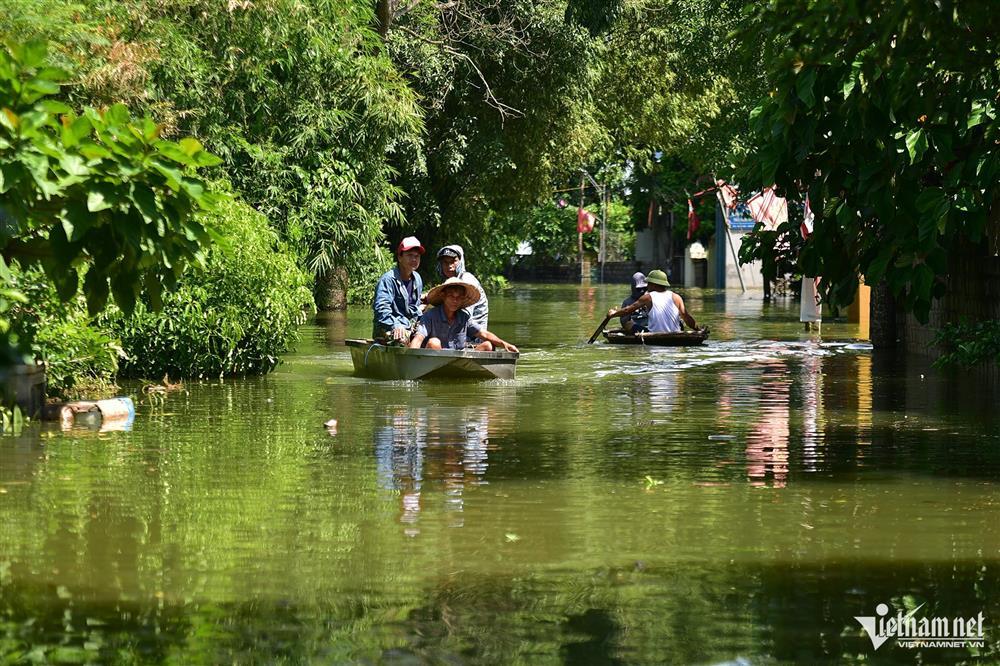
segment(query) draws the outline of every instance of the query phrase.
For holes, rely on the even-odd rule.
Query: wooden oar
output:
[[[595,331],[588,341],[588,344],[592,344],[610,320],[611,320],[612,316],[607,316],[601,323]]]

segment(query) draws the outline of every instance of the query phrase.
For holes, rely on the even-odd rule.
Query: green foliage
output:
[[[484,290],[488,293],[496,293],[504,291],[510,288],[510,283],[503,275],[489,275],[480,280]]]
[[[964,367],[970,367],[989,363],[1000,364],[1000,321],[988,320],[975,323],[962,322],[944,325],[936,334],[934,344],[946,350],[935,362],[935,366],[940,367],[952,365]]]
[[[577,207],[571,205],[561,209],[556,203],[548,203],[519,216],[518,221],[523,234],[522,239],[530,242],[533,250],[530,261],[545,263],[576,263],[578,256]],[[629,207],[613,199],[610,204],[607,224],[606,247],[608,261],[621,261],[630,258],[634,249],[635,233]],[[594,231],[583,234],[585,253],[596,257],[600,248],[600,226],[601,210],[599,205],[590,205],[585,208],[596,216]]]
[[[90,50],[108,42],[95,26],[87,21],[84,4],[72,0],[0,0],[0,37],[5,41],[58,41],[58,46],[52,51],[53,60],[63,67],[71,67],[80,64],[75,55]]]
[[[82,390],[101,389],[113,386],[113,379],[117,371],[121,349],[106,333],[93,325],[84,297],[77,295],[65,303],[60,299],[55,288],[39,268],[23,272],[15,270],[12,285],[25,295],[25,301],[17,304],[10,313],[13,325],[11,331],[29,351],[31,356],[46,363],[47,388],[50,394],[64,396],[79,395]]]
[[[24,417],[19,407],[15,405],[11,407],[4,405],[0,405],[0,434],[20,435],[24,424]],[[5,647],[0,643],[0,648]]]
[[[147,65],[155,98],[169,100],[172,111],[168,114],[179,130],[197,135],[225,159],[223,169],[241,196],[270,220],[317,275],[338,266],[356,278],[375,271],[374,246],[383,239],[382,226],[402,223],[401,194],[387,154],[418,138],[422,123],[414,95],[382,51],[381,42],[372,27],[373,5],[349,0],[229,2],[205,0],[165,3],[155,0],[138,0],[107,6],[125,33],[140,34],[144,43],[155,44],[156,52]]]
[[[655,225],[657,215],[661,216],[659,224],[664,224],[664,218],[674,213],[673,242],[681,248],[687,243],[688,215],[687,201],[690,195],[711,185],[712,179],[701,176],[694,165],[678,157],[658,151],[635,162],[627,178],[628,202],[631,206],[634,225],[638,230],[649,226],[650,206],[652,202]],[[698,229],[690,240],[707,244],[714,234],[716,198],[710,195],[693,201],[700,223]]]
[[[779,0],[760,9],[758,27],[743,38],[788,46],[767,57],[772,92],[751,115],[758,146],[747,163],[743,182],[753,187],[777,184],[788,197],[801,201],[807,189],[816,218],[815,229],[800,258],[807,274],[823,275],[827,300],[836,306],[851,302],[860,273],[869,285],[885,280],[898,300],[925,321],[933,298],[942,295],[948,255],[962,242],[981,242],[991,209],[1000,196],[1000,156],[997,152],[996,92],[1000,84],[997,14],[989,3],[909,3],[884,1],[848,4],[799,0]]]
[[[739,251],[740,262],[744,264],[759,260],[761,264],[761,274],[771,279],[788,274],[800,272],[798,260],[802,250],[803,240],[799,231],[800,220],[790,221],[773,230],[765,229],[758,223],[751,233],[744,235]]]
[[[609,0],[595,3],[591,0],[568,0],[566,4],[565,17],[566,22],[572,24],[579,24],[587,29],[591,37],[596,37],[611,30],[612,27],[622,11],[623,0]]]
[[[650,0],[625,4],[617,21],[601,45],[594,45],[599,54],[599,78],[592,97],[598,120],[607,135],[607,159],[630,159],[643,171],[654,149],[691,165],[690,176],[713,171],[729,171],[732,161],[747,151],[747,115],[765,87],[758,53],[763,44],[758,38],[749,52],[742,51],[729,35],[746,22],[744,0]]]
[[[424,3],[396,19],[386,38],[387,48],[400,71],[410,72],[410,81],[424,108],[427,135],[420,145],[405,146],[395,155],[400,185],[407,193],[407,219],[423,242],[435,247],[457,242],[467,249],[468,266],[477,274],[499,273],[521,237],[523,215],[549,197],[554,177],[576,172],[603,136],[590,101],[597,78],[597,46],[582,26],[566,21],[566,3],[554,0],[497,3],[490,0],[472,0],[443,6]]]
[[[189,270],[179,279],[179,289],[164,296],[162,309],[157,313],[144,301],[139,304],[132,315],[116,312],[105,317],[103,324],[121,343],[127,357],[121,364],[122,373],[130,376],[158,378],[168,374],[173,377],[216,377],[270,371],[277,363],[279,354],[287,350],[312,303],[309,277],[298,265],[286,246],[268,226],[265,218],[246,205],[234,202],[210,221],[226,237],[240,240],[229,248],[218,247],[211,249],[204,271]]]
[[[0,51],[0,189],[8,222],[0,228],[0,243],[5,261],[15,260],[25,265],[40,264],[64,301],[77,294],[81,277],[90,313],[102,311],[111,293],[120,308],[129,311],[143,292],[156,307],[164,284],[171,287],[186,264],[200,262],[213,234],[194,214],[214,208],[216,201],[203,182],[188,174],[196,168],[217,164],[219,159],[205,152],[197,141],[187,138],[177,143],[160,139],[160,127],[147,117],[136,124],[124,106],[116,105],[103,112],[87,107],[80,116],[50,97],[58,93],[66,73],[45,65],[47,49],[43,43],[34,42]]]

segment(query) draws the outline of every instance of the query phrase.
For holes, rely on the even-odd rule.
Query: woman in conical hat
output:
[[[478,351],[491,351],[495,348],[501,348],[510,352],[518,352],[517,347],[505,341],[473,322],[469,313],[464,309],[478,301],[481,293],[477,287],[457,277],[450,277],[427,294],[427,303],[436,306],[420,317],[416,331],[409,344],[411,348],[445,349],[464,350],[470,338],[477,337],[483,341],[473,348]]]

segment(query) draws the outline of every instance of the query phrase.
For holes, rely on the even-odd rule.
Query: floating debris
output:
[[[736,436],[732,435],[718,434],[710,435],[708,437],[708,441],[727,441],[734,440]]]

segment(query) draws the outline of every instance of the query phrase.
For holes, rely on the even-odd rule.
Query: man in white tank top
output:
[[[698,328],[693,317],[687,313],[683,300],[679,295],[669,290],[669,282],[665,273],[660,270],[653,270],[646,277],[647,285],[647,293],[638,298],[634,303],[622,308],[609,310],[608,317],[617,317],[628,314],[642,307],[647,307],[649,314],[648,328],[650,333],[678,332],[682,330],[681,320],[693,330]]]

